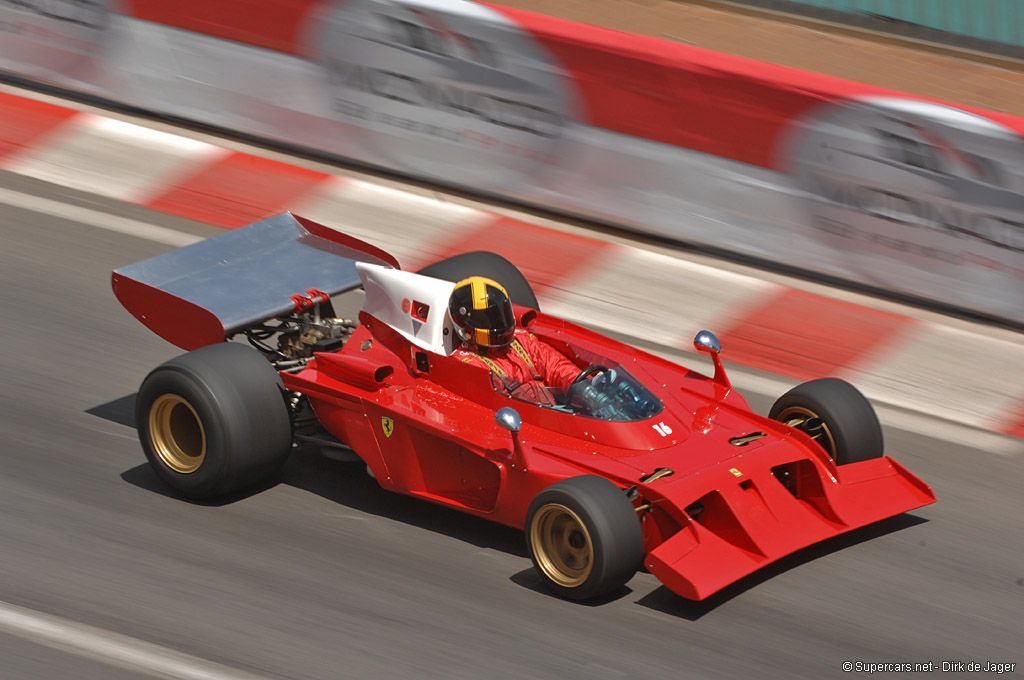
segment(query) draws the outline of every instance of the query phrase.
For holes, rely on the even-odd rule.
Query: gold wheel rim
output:
[[[594,548],[589,532],[580,517],[572,510],[562,504],[548,504],[540,508],[534,517],[531,528],[531,545],[538,564],[545,575],[558,585],[568,588],[578,587],[586,581],[592,572],[594,560]]]
[[[833,460],[836,458],[836,449],[835,440],[826,422],[816,413],[811,410],[804,407],[795,406],[784,409],[777,417],[778,420],[786,423],[799,417],[800,422],[795,425],[799,430],[799,426],[811,418],[816,418],[822,421],[822,428],[823,436],[816,439],[823,447]]]
[[[173,394],[163,394],[154,401],[149,413],[149,432],[153,448],[163,463],[176,472],[186,474],[194,472],[202,465],[206,451],[206,438],[202,422],[192,405],[179,395]]]

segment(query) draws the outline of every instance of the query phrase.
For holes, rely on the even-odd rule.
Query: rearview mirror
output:
[[[496,412],[495,417],[495,421],[502,427],[515,434],[519,432],[521,428],[521,416],[514,408],[508,407],[503,407]]]
[[[696,350],[713,356],[718,354],[721,350],[721,344],[715,334],[707,330],[700,330],[695,337],[693,343]]]

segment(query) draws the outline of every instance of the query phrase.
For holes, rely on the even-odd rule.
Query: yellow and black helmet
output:
[[[481,276],[473,276],[456,283],[449,301],[449,310],[457,333],[464,342],[487,348],[503,347],[509,345],[513,339],[515,328],[515,315],[508,295],[505,289],[495,281]]]

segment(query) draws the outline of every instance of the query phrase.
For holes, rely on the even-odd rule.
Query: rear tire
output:
[[[586,475],[563,480],[552,485],[538,494],[529,507],[525,528],[528,549],[534,565],[550,589],[562,597],[573,600],[583,600],[603,595],[619,588],[632,578],[643,562],[643,541],[641,525],[634,508],[621,489],[605,478],[592,475]]]
[[[839,465],[877,458],[883,455],[884,447],[882,430],[876,414],[869,401],[854,387],[845,381],[835,378],[825,378],[804,383],[795,387],[780,397],[773,406],[769,414],[770,418],[784,422],[796,419],[820,418],[823,425],[822,435],[817,440],[835,461]]]
[[[526,278],[515,265],[505,258],[495,253],[486,251],[475,251],[454,256],[427,266],[417,273],[456,283],[472,276],[482,276],[492,279],[503,286],[513,303],[541,311],[535,294]]]
[[[136,419],[139,436],[147,458],[161,479],[184,496],[201,499],[219,496],[269,478],[281,468],[291,450],[292,428],[283,386],[276,370],[254,349],[237,343],[222,343],[204,347],[170,360],[153,370],[143,382],[136,399]]]

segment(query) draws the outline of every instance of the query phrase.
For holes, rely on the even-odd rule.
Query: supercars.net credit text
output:
[[[841,668],[845,672],[867,673],[869,674],[887,672],[926,672],[961,673],[980,672],[1001,674],[1006,673],[1015,673],[1017,663],[965,661],[917,662],[892,662],[888,663],[853,661],[844,661]]]

